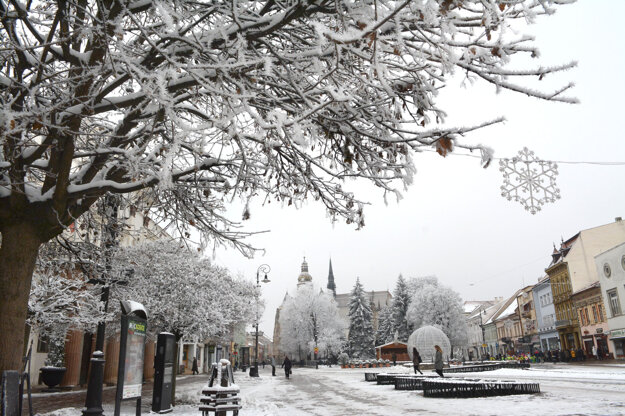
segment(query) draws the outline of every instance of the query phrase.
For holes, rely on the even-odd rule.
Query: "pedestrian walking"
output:
[[[395,352],[393,352],[391,357],[393,362],[393,366],[397,366],[396,365],[397,356]]]
[[[285,354],[285,358],[282,365],[285,371],[285,375],[288,380],[291,373],[292,364],[290,359]]]
[[[263,358],[262,363],[262,367],[264,370],[266,363],[264,359]]]
[[[434,365],[436,373],[441,377],[444,377],[443,372],[443,364],[442,349],[437,345],[434,346],[435,350],[435,356]]]
[[[199,373],[198,369],[197,358],[196,357],[193,358],[192,367],[192,375],[200,374]]]
[[[592,352],[593,358],[598,359],[597,350],[597,349],[596,345],[593,344],[592,348]]]
[[[271,358],[272,376],[276,376],[275,372],[276,370],[276,365],[275,356],[272,355]]]
[[[413,348],[413,362],[414,372],[416,375],[417,371],[421,374],[423,374],[419,368],[419,366],[422,361],[422,360],[418,351],[416,348]]]

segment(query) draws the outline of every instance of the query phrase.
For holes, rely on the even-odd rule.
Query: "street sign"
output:
[[[318,354],[318,350],[319,352],[318,347],[315,347],[314,349],[314,353],[317,354]]]
[[[482,347],[485,348],[487,347],[487,344],[483,343],[485,344],[482,344]]]

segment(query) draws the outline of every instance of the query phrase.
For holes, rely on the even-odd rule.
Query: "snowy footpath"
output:
[[[625,415],[625,366],[613,365],[608,366],[594,365],[555,365],[545,364],[526,369],[505,369],[489,372],[461,374],[466,377],[491,379],[532,381],[540,383],[541,394],[478,398],[446,399],[424,398],[421,391],[396,391],[393,386],[383,386],[364,381],[364,372],[376,370],[330,368],[310,369],[295,368],[291,379],[285,379],[284,372],[278,369],[276,378],[271,376],[270,367],[260,370],[260,378],[252,378],[242,373],[236,373],[235,380],[241,389],[243,407],[239,415],[244,416],[275,415],[279,416],[322,415],[394,416],[410,413],[428,415],[585,415]],[[204,383],[182,385],[178,392],[179,401],[172,415],[199,415],[198,408],[201,389]],[[72,408],[51,412],[46,416],[62,416],[80,414],[79,409]],[[126,404],[122,414],[134,416],[134,410]],[[106,414],[112,414],[112,408],[106,407]]]

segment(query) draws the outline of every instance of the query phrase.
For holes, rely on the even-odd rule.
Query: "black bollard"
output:
[[[95,351],[92,356],[91,360],[91,375],[89,379],[89,382],[85,404],[85,407],[82,412],[83,416],[103,416],[102,401],[103,382],[104,374],[104,363],[105,365],[104,353],[100,351]]]

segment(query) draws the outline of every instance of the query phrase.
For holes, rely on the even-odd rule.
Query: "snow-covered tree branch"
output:
[[[280,337],[281,344],[280,349],[292,357],[297,356],[302,360],[308,355],[313,355],[316,346],[322,356],[338,354],[344,345],[345,339],[345,325],[343,320],[339,315],[338,307],[331,293],[326,293],[317,289],[311,284],[299,286],[294,296],[287,298],[282,307],[280,318],[280,326],[281,330]]]
[[[564,94],[569,83],[551,92],[529,89],[523,81],[573,67],[573,63],[551,68],[522,69],[509,66],[514,55],[538,56],[533,40],[506,30],[511,21],[533,21],[536,15],[552,13],[555,6],[568,1],[445,0],[421,2],[378,0],[374,3],[353,0],[209,2],[189,1],[121,1],[70,0],[53,2],[0,2],[0,105],[0,230],[3,242],[0,252],[0,315],[10,317],[0,324],[0,333],[18,332],[25,320],[28,293],[38,247],[68,226],[107,192],[122,194],[143,190],[144,202],[168,220],[177,222],[182,232],[194,226],[213,244],[227,243],[251,255],[252,249],[236,221],[222,214],[227,200],[259,196],[291,205],[306,199],[320,200],[333,219],[343,219],[360,227],[364,224],[362,199],[341,184],[344,178],[363,177],[391,195],[412,181],[414,151],[432,147],[443,156],[455,149],[479,150],[488,164],[490,150],[458,139],[464,133],[491,122],[476,121],[476,126],[443,126],[445,111],[436,104],[436,96],[456,70],[508,90],[551,101],[575,102]],[[20,341],[0,341],[0,370],[19,368]]]

